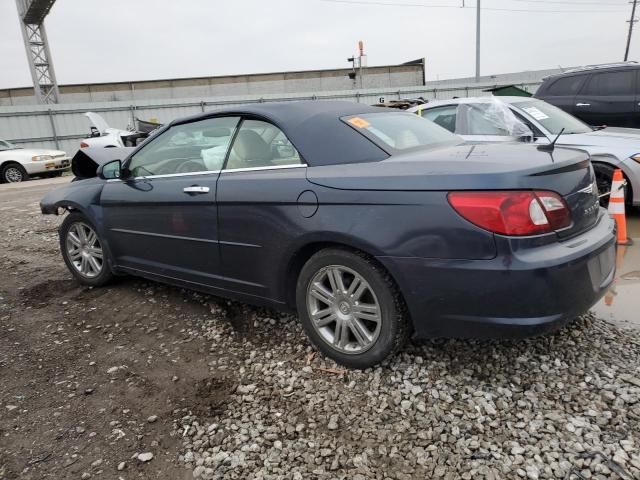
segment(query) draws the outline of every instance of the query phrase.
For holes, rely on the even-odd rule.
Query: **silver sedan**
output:
[[[416,113],[461,136],[471,142],[497,142],[518,140],[544,144],[554,140],[563,129],[563,133],[557,141],[557,145],[575,147],[585,150],[590,154],[596,175],[599,191],[604,192],[609,191],[614,169],[621,168],[627,181],[626,197],[629,204],[640,207],[640,129],[609,127],[593,128],[560,109],[541,100],[527,97],[477,97],[435,101],[409,109],[410,112]]]

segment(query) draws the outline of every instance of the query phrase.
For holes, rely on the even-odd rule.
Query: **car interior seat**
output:
[[[245,168],[267,166],[272,166],[273,154],[271,148],[261,136],[256,132],[252,130],[239,131],[230,155],[227,168]]]

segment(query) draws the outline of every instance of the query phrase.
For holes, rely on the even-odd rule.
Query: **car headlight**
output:
[[[53,159],[51,155],[37,155],[32,157],[32,161],[44,161],[51,160]]]
[[[639,163],[640,163],[640,153],[639,153],[632,155],[630,158],[635,161]]]

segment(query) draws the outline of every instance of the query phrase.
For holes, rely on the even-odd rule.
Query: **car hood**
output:
[[[65,155],[67,154],[63,151],[58,150],[42,149],[29,149],[24,151],[28,152],[33,155],[47,155],[54,156]]]
[[[410,153],[395,155],[385,160],[377,162],[319,166],[307,168],[307,177],[310,182],[331,188],[356,190],[440,190],[539,188],[552,188],[543,181],[535,182],[535,176],[543,177],[546,172],[589,160],[587,154],[581,150],[569,148],[557,148],[552,152],[539,151],[536,146],[517,143],[487,144],[463,144],[451,147],[414,151]]]
[[[558,140],[557,144],[561,145],[581,147],[598,147],[613,151],[625,151],[624,156],[627,157],[640,152],[640,130],[636,129],[611,127],[608,127],[604,129],[586,133],[562,135]]]
[[[95,128],[103,135],[109,130],[109,126],[102,116],[93,112],[87,112],[84,114],[89,120],[91,126]]]
[[[6,154],[17,155],[31,158],[29,157],[40,155],[58,156],[67,154],[63,151],[46,149],[23,148],[21,149],[0,150],[0,154]]]
[[[72,171],[78,178],[88,178],[95,177],[99,166],[114,160],[123,160],[136,148],[132,147],[113,148],[91,147],[79,149],[73,158],[71,164]]]

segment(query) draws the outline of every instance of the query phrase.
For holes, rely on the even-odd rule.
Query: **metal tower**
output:
[[[59,92],[51,57],[44,22],[46,16],[56,0],[16,0],[21,29],[24,41],[34,86],[35,95],[40,103],[58,103]]]

